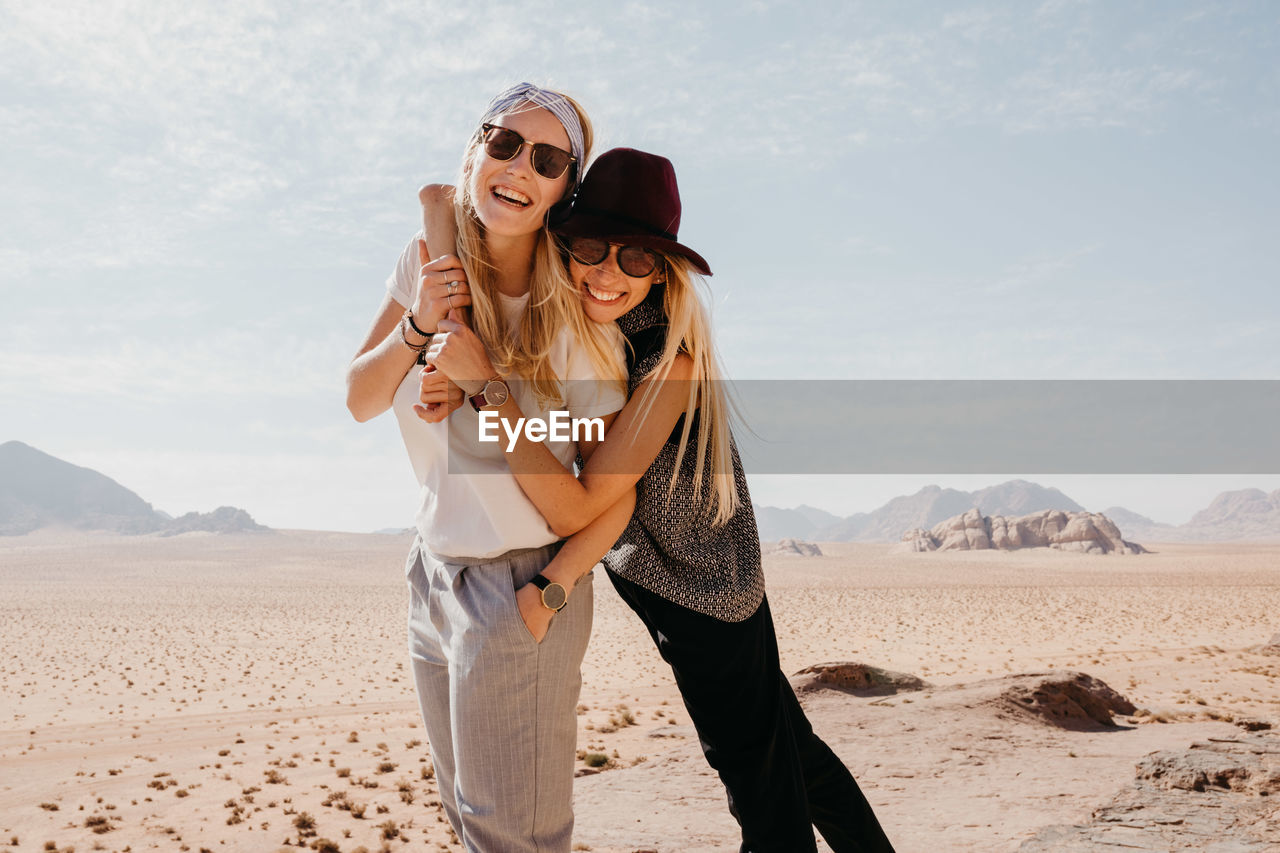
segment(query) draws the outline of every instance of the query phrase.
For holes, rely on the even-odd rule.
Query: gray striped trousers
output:
[[[409,643],[414,679],[444,809],[465,850],[483,853],[569,853],[573,826],[572,797],[581,665],[590,635],[593,605],[591,574],[580,580],[541,643],[534,642],[518,612],[513,591],[546,567],[559,545],[516,551],[489,559],[436,558],[415,539],[406,568],[410,590]]]

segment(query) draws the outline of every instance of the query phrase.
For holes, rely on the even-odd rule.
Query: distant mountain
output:
[[[757,510],[757,519],[767,519],[767,523],[761,523],[761,539],[767,541],[790,538],[824,541],[899,541],[905,531],[918,528],[931,528],[938,523],[975,508],[988,515],[1018,516],[1043,510],[1084,511],[1082,507],[1058,490],[1022,480],[1014,480],[972,492],[928,485],[913,495],[896,497],[871,513],[860,513],[832,521],[819,521],[812,515],[823,511],[805,507],[792,510],[763,507]]]
[[[941,522],[976,508],[985,516],[1021,516],[1046,510],[1083,513],[1086,509],[1055,488],[1048,488],[1023,480],[1014,480],[972,492],[926,486],[913,495],[896,497],[871,513],[858,513],[830,523],[816,522],[799,508],[791,510],[763,507],[757,509],[762,541],[794,538],[815,541],[900,541],[904,533],[920,528],[928,530]],[[1158,522],[1122,507],[1111,507],[1102,511],[1122,532],[1127,541],[1226,541],[1250,539],[1280,539],[1280,490],[1268,494],[1254,488],[1219,494],[1208,507],[1195,515],[1187,524],[1175,526]]]
[[[1130,541],[1168,541],[1176,527],[1167,523],[1157,522],[1147,517],[1119,506],[1115,506],[1102,510],[1101,514],[1111,519],[1123,532]]]
[[[159,533],[169,535],[198,530],[217,532],[264,530],[243,510],[223,506],[211,513],[190,513],[177,519],[157,510],[135,493],[100,473],[65,462],[18,441],[0,443],[0,535],[20,535],[47,526],[62,526],[88,530],[101,530],[130,534]]]
[[[1267,494],[1257,488],[1220,493],[1207,508],[1197,513],[1185,524],[1173,529],[1183,538],[1194,541],[1219,541],[1235,539],[1280,539],[1280,489]]]
[[[80,528],[110,530],[129,533],[145,533],[159,530],[163,523],[151,506],[135,493],[100,473],[65,462],[17,441],[10,441],[0,445],[0,534],[17,535],[49,525],[63,525]]]
[[[772,541],[787,538],[805,538],[812,532],[828,528],[841,522],[840,517],[826,511],[805,505],[801,505],[793,509],[780,509],[772,507],[764,507],[757,509],[756,514],[761,541]]]

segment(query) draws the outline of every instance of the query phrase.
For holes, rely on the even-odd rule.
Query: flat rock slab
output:
[[[1089,824],[1045,827],[1020,847],[1020,853],[1044,853],[1116,847],[1139,850],[1192,850],[1219,853],[1256,853],[1280,849],[1280,754],[1280,736],[1269,731],[1198,742],[1183,750],[1164,750],[1150,754],[1138,762],[1135,781],[1104,806],[1095,810]]]

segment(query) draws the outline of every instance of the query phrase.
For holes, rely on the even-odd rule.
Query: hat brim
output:
[[[633,225],[623,224],[608,218],[580,212],[571,212],[566,219],[559,223],[552,223],[549,230],[562,237],[588,237],[605,239],[610,242],[638,246],[685,257],[702,275],[712,276],[710,266],[698,253],[681,243],[650,233],[641,232]]]

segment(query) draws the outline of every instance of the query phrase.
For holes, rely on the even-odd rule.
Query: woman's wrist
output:
[[[434,333],[434,330],[428,331],[420,327],[416,321],[415,312],[411,309],[406,309],[405,313],[405,317],[408,321],[409,325],[418,336],[430,339]]]
[[[417,353],[425,351],[429,346],[432,340],[432,334],[421,332],[413,323],[411,312],[407,308],[397,326],[397,334],[404,346]],[[423,337],[422,341],[417,341],[415,337]]]

